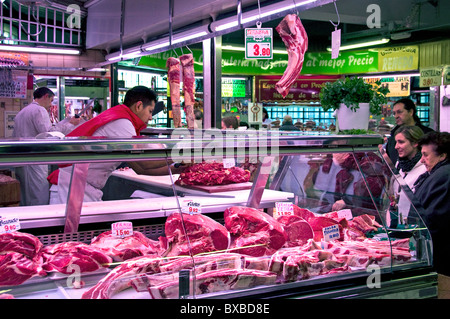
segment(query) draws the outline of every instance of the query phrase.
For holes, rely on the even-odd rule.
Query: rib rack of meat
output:
[[[299,17],[295,14],[288,14],[280,23],[276,28],[277,31],[281,37],[288,51],[288,65],[281,79],[277,82],[276,87],[277,91],[285,98],[289,92],[291,86],[299,75],[303,66],[304,56],[308,47],[308,37]]]
[[[195,93],[195,81],[194,60],[192,54],[185,54],[180,57],[180,61],[182,68],[183,89],[184,95],[184,105],[186,117],[187,124],[189,129],[193,129],[195,121],[194,113]]]
[[[175,128],[181,127],[181,113],[180,90],[180,78],[181,74],[180,65],[180,61],[173,57],[169,57],[166,63],[166,67],[168,68],[168,78],[172,108],[172,114]]]

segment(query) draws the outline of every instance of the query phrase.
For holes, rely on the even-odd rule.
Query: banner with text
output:
[[[255,76],[255,89],[256,101],[260,103],[263,102],[285,102],[286,100],[290,102],[320,102],[319,94],[325,83],[335,81],[342,76],[299,76],[295,81],[291,87],[288,94],[284,100],[282,95],[277,92],[275,85],[281,78],[281,76]]]
[[[418,69],[418,47],[412,46],[399,47],[369,50],[351,51],[342,51],[336,59],[332,59],[331,52],[306,52],[301,73],[303,75],[313,74],[314,75],[332,75],[357,74],[379,72],[401,71]],[[222,74],[247,75],[282,75],[286,70],[288,63],[288,55],[281,53],[274,53],[272,60],[245,59],[245,51],[222,50]],[[174,56],[173,50],[142,57],[139,62],[139,66],[147,66],[162,69],[166,69],[166,62],[168,58]],[[196,49],[192,49],[194,60],[195,73],[203,73],[203,50]]]

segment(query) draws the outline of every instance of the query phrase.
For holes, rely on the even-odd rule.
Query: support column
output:
[[[221,107],[222,103],[221,92],[221,82],[222,74],[221,70],[222,66],[222,37],[220,36],[209,39],[203,41],[203,76],[204,98],[204,129],[221,128]]]

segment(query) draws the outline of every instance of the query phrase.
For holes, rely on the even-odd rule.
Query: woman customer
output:
[[[401,185],[407,186],[414,192],[414,183],[420,175],[426,172],[426,167],[420,160],[422,156],[418,143],[421,137],[424,136],[423,131],[418,126],[402,126],[395,132],[395,148],[399,155],[399,158],[395,165],[394,172],[395,176],[392,180],[392,193],[396,197],[398,197],[398,211],[403,219],[407,217],[410,209],[410,200],[401,187]]]
[[[416,207],[423,208],[422,217],[430,232],[433,243],[433,263],[438,275],[438,298],[450,299],[450,246],[448,237],[450,233],[450,162],[449,158],[450,146],[450,133],[446,132],[430,132],[421,138],[418,144],[421,148],[422,156],[421,161],[425,166],[427,171],[418,178],[414,185],[415,189]]]

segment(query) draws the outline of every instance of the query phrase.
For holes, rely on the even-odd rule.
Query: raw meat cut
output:
[[[31,234],[16,231],[13,232],[0,234],[0,254],[11,252],[16,252],[24,255],[28,257],[33,258],[39,253],[43,245],[37,237]]]
[[[224,226],[207,216],[200,214],[196,214],[192,215],[183,213],[174,213],[167,218],[165,225],[165,233],[168,244],[167,256],[191,255],[195,255],[201,253],[228,249],[230,244],[230,235],[228,231]],[[183,228],[185,227],[187,237]],[[183,221],[185,226],[183,226]]]
[[[314,234],[313,230],[308,222],[304,219],[296,215],[292,215],[288,216],[281,216],[276,220],[284,226],[284,229],[287,235],[287,240],[285,245],[288,247],[299,246],[306,244],[308,240],[314,238]]]
[[[351,174],[347,169],[343,169],[338,172],[336,176],[335,193],[340,194],[337,196],[347,193],[347,189],[349,185],[353,182],[354,178],[353,174]]]
[[[86,244],[78,242],[66,242],[43,247],[42,251],[43,259],[43,269],[49,272],[57,272],[65,274],[72,274],[75,270],[71,265],[78,265],[80,273],[96,271],[102,267],[108,267],[108,264],[112,262],[112,258],[105,254],[99,249]]]
[[[8,286],[19,285],[31,278],[37,276],[44,276],[48,274],[42,269],[42,259],[38,254],[34,258],[30,258],[20,253],[14,252],[8,252],[4,254],[0,254],[0,286]]]
[[[113,235],[111,231],[107,231],[102,233],[98,236],[92,239],[90,245],[98,248],[115,261],[122,261],[140,256],[149,255],[160,255],[165,251],[165,247],[161,247],[161,243],[158,241],[152,240],[148,238],[140,232],[134,230],[132,235],[122,238]]]
[[[379,227],[380,228],[382,227],[380,224],[375,221],[375,216],[365,214],[353,218],[349,223],[349,228],[357,229],[358,230],[364,233],[364,234],[371,231],[377,231]]]
[[[294,215],[295,215],[300,217],[307,221],[311,218],[315,217],[314,213],[309,210],[304,208],[300,208],[300,207],[294,204],[293,203]]]
[[[191,287],[191,294],[195,294],[197,295],[216,292],[250,288],[261,285],[275,284],[276,274],[266,271],[242,269],[220,269],[205,272],[200,274],[195,277],[195,291]],[[156,299],[173,299],[178,298],[179,292],[179,284],[178,279],[153,286],[151,284],[148,289],[151,296]]]
[[[181,112],[180,89],[180,76],[181,78],[180,61],[173,57],[169,57],[166,63],[166,67],[168,68],[168,79],[170,94],[172,111],[172,115],[175,129],[181,127]]]
[[[264,255],[270,255],[283,246],[287,239],[287,236],[282,225],[271,216],[254,208],[239,206],[233,206],[226,209],[224,213],[225,226],[233,237],[231,248],[236,248],[243,247],[242,249],[233,251],[256,257]],[[262,246],[246,248],[244,246],[254,245],[263,244]]]
[[[185,54],[180,57],[180,61],[182,68],[183,82],[184,100],[184,104],[187,124],[189,129],[193,129],[195,120],[194,113],[193,109],[195,101],[195,81],[194,60],[192,54]]]
[[[202,185],[209,186],[248,182],[250,178],[250,172],[239,167],[224,168],[223,163],[213,162],[210,163],[206,162],[202,162],[190,166],[184,169],[175,183],[180,186],[189,185]]]
[[[335,220],[331,218],[321,216],[312,218],[308,221],[312,228],[314,232],[314,240],[317,241],[321,241],[323,238],[323,228],[328,227],[334,225],[338,225],[340,234],[339,240],[343,240],[344,238],[344,234],[342,225],[340,224]]]
[[[299,17],[295,14],[288,14],[280,23],[276,28],[277,31],[281,37],[288,51],[288,65],[281,79],[276,84],[277,91],[285,98],[289,92],[290,88],[299,75],[301,71],[304,59],[304,56],[308,47],[308,37]]]
[[[99,281],[96,285],[92,287],[82,295],[82,299],[108,299],[115,294],[127,288],[131,287],[131,280],[140,274],[146,273],[150,274],[159,272],[159,265],[162,259],[143,256],[142,257],[138,257],[127,260],[115,268]]]

